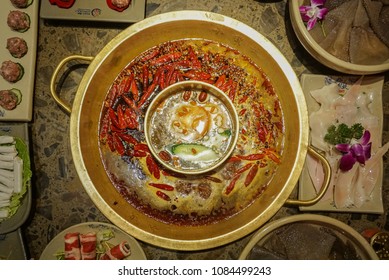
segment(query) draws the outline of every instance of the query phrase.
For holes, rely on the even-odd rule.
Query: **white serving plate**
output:
[[[19,208],[15,214],[11,217],[1,222],[0,223],[0,234],[6,234],[10,232],[14,231],[20,227],[27,219],[29,215],[31,209],[32,199],[32,192],[30,187],[25,194],[21,201]],[[28,126],[26,123],[18,124],[8,124],[10,125],[4,124],[0,124],[0,135],[9,135],[18,137],[22,139],[26,144],[29,148]]]
[[[305,211],[320,211],[343,212],[376,213],[383,213],[382,189],[383,171],[383,161],[381,159],[379,176],[376,185],[373,190],[372,195],[372,199],[358,208],[354,207],[346,208],[337,208],[333,205],[332,200],[321,201],[311,206],[306,206],[300,207],[300,210]],[[310,91],[321,88],[329,83],[337,82],[348,88],[361,77],[355,76],[342,76],[344,77],[307,74],[303,74],[301,78],[301,83],[306,100],[308,109],[308,114],[319,109],[320,105],[314,100],[310,93]],[[371,105],[373,114],[379,118],[379,125],[381,133],[378,137],[378,142],[382,142],[383,111],[382,106],[382,91],[384,80],[384,76],[371,76],[367,77],[364,77],[361,86],[361,91],[374,91],[375,97]],[[299,198],[303,200],[309,199],[315,196],[315,190],[306,166],[304,166],[299,182]]]
[[[0,37],[0,64],[4,61],[9,60],[20,63],[24,68],[25,73],[21,80],[15,83],[10,83],[8,82],[0,76],[0,89],[2,90],[14,88],[21,90],[22,94],[22,101],[14,110],[6,110],[0,106],[0,121],[30,121],[32,117],[33,98],[35,77],[36,56],[37,48],[38,24],[39,18],[38,14],[39,8],[39,0],[34,0],[30,6],[24,9],[18,9],[13,6],[10,0],[3,0],[0,9],[1,28]],[[10,11],[19,10],[29,14],[31,21],[31,26],[26,32],[22,33],[11,30],[7,24],[7,18]],[[22,37],[27,43],[28,47],[28,51],[26,55],[20,59],[12,57],[12,56],[6,48],[7,39],[11,37]]]
[[[64,251],[64,237],[66,233],[73,232],[77,232],[85,234],[89,232],[97,232],[108,229],[113,231],[115,236],[108,242],[115,245],[123,241],[127,241],[129,243],[131,250],[131,255],[126,258],[126,260],[146,260],[146,256],[143,250],[138,242],[134,238],[123,231],[117,227],[111,224],[98,222],[86,222],[88,223],[83,223],[72,226],[64,230],[51,240],[42,253],[39,260],[56,260],[55,255],[60,251]]]

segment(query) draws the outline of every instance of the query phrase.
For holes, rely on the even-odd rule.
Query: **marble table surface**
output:
[[[47,244],[61,231],[75,224],[92,221],[109,222],[95,206],[85,191],[77,175],[71,155],[69,140],[69,128],[70,118],[68,114],[59,108],[51,96],[49,86],[53,70],[63,58],[73,54],[95,56],[107,43],[128,25],[123,24],[107,23],[88,23],[57,21],[47,21],[40,19],[33,118],[30,124],[32,156],[34,173],[33,186],[33,204],[30,217],[22,228],[29,258],[38,259]],[[254,28],[268,38],[274,45],[280,49],[299,77],[302,73],[325,74],[337,74],[321,65],[306,52],[294,35],[290,22],[287,1],[219,0],[148,0],[146,6],[146,17],[170,11],[183,10],[200,10],[218,13],[234,18]],[[148,259],[236,259],[251,236],[247,236],[235,242],[218,248],[198,252],[174,251],[156,247],[139,241]],[[385,156],[384,163],[383,198],[384,214],[323,213],[340,220],[351,226],[360,232],[365,229],[375,227],[389,232],[388,210],[389,206],[389,157]],[[87,65],[72,65],[74,71],[70,71],[61,84],[61,94],[64,99],[71,101]],[[383,94],[384,118],[383,142],[389,141],[389,74],[387,71]],[[272,219],[299,213],[298,209],[291,207],[282,207]]]

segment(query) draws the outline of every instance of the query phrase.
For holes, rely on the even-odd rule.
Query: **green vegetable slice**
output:
[[[19,105],[21,103],[22,99],[22,94],[20,90],[15,88],[13,88],[12,87],[11,92],[14,93],[17,98],[18,102],[17,100],[17,105]]]
[[[21,80],[24,75],[25,71],[23,66],[19,63],[16,64],[19,66],[20,72],[18,77],[16,81],[17,81]]]

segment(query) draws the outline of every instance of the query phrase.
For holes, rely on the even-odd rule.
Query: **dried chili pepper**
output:
[[[253,164],[254,163],[249,163],[239,169],[235,171],[235,175],[241,174],[242,173],[249,169],[250,169]]]
[[[138,143],[138,142],[134,137],[129,134],[125,133],[117,133],[117,134],[122,140],[126,142],[134,145]]]
[[[251,183],[255,177],[258,171],[258,165],[256,164],[252,166],[245,179],[244,184],[246,187],[251,184]]]
[[[150,153],[150,149],[149,148],[146,144],[142,143],[138,143],[134,145],[134,150],[138,150]]]
[[[125,151],[125,147],[122,142],[119,136],[115,133],[113,135],[113,145],[115,149],[120,155],[124,155],[126,150]]]
[[[161,198],[165,200],[165,201],[169,201],[171,200],[169,196],[163,192],[158,190],[157,192],[156,190],[156,195]]]
[[[133,150],[133,156],[138,157],[146,157],[147,155],[148,154],[144,151],[137,150]]]
[[[244,155],[237,155],[237,157],[243,160],[259,160],[264,158],[265,154],[263,153],[256,153],[258,154]]]
[[[162,190],[169,191],[173,191],[174,189],[174,187],[170,185],[166,184],[156,183],[149,183],[149,185]]]
[[[160,172],[159,168],[157,164],[154,160],[150,155],[147,155],[146,160],[146,164],[150,173],[157,179],[161,178],[160,177]]]
[[[226,196],[227,195],[231,193],[231,192],[234,188],[237,181],[240,177],[240,175],[238,175],[234,177],[230,182],[225,191]]]

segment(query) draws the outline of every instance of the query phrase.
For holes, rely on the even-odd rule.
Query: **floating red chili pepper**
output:
[[[207,174],[204,178],[213,182],[218,183],[222,183],[222,180],[218,178],[211,176],[207,176]]]
[[[137,150],[138,150],[150,153],[150,149],[149,148],[146,144],[142,143],[136,143],[138,144],[134,145],[134,149]]]
[[[163,192],[159,191],[156,191],[156,195],[161,198],[165,200],[165,201],[169,201],[171,200],[169,196]]]
[[[147,155],[148,154],[144,151],[137,150],[133,150],[133,156],[138,157],[146,157]]]
[[[124,133],[120,132],[122,133],[117,133],[118,136],[124,141],[128,143],[134,144],[132,145],[138,144],[138,141],[132,136],[130,134]]]
[[[228,195],[229,195],[234,188],[237,181],[240,177],[239,173],[238,175],[237,175],[231,180],[229,184],[225,190],[225,194]]]
[[[250,169],[253,164],[254,163],[249,163],[239,169],[235,171],[235,175],[241,174],[242,173],[249,169]]]
[[[255,177],[258,171],[258,165],[256,164],[252,166],[245,179],[244,184],[246,187],[251,184],[251,183]]]
[[[169,191],[173,191],[174,189],[174,187],[170,185],[166,184],[156,183],[149,183],[149,185],[159,189]]]
[[[243,160],[259,160],[264,158],[265,154],[264,153],[260,153],[258,154],[242,155],[237,155],[237,157]]]
[[[52,5],[56,5],[61,8],[66,8],[66,9],[71,7],[74,4],[75,0],[49,0],[49,1]]]
[[[150,173],[157,179],[161,178],[160,177],[160,172],[159,168],[157,164],[154,160],[150,155],[147,155],[146,160],[146,164]]]
[[[119,136],[115,133],[114,135],[113,133],[113,146],[116,151],[121,155],[124,155],[126,151],[125,148],[125,147],[122,142]]]

